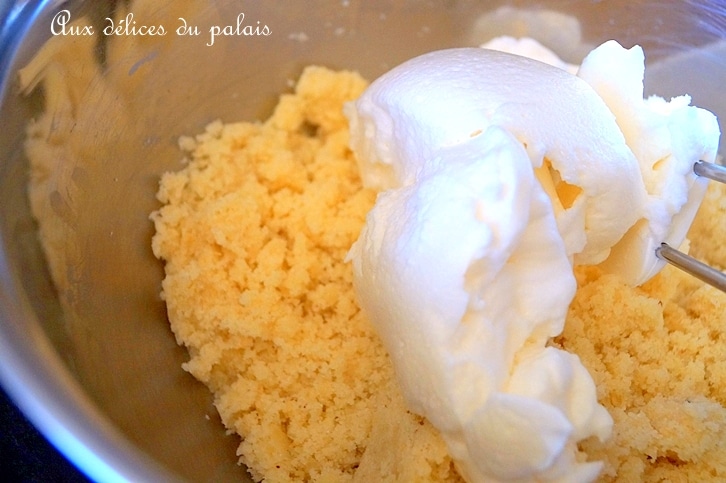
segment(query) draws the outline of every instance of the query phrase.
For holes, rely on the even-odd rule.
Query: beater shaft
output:
[[[665,261],[707,283],[725,292],[726,292],[726,274],[719,271],[698,260],[671,247],[664,242],[660,247],[656,249],[656,256]]]
[[[660,259],[665,261],[707,283],[725,292],[726,292],[726,273],[721,272],[696,259],[677,250],[664,243],[656,249],[656,256]],[[726,167],[712,163],[701,161],[697,161],[694,165],[694,172],[698,175],[719,182],[726,183]]]

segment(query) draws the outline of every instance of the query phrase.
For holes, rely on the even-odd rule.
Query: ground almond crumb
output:
[[[570,310],[564,332],[557,340],[562,347],[578,354],[597,383],[599,399],[613,416],[615,423],[613,437],[605,443],[590,440],[581,445],[591,458],[604,460],[607,464],[600,481],[695,482],[726,482],[726,295],[677,269],[668,267],[641,288],[628,288],[616,276],[600,274],[595,268],[577,268],[579,288]],[[705,200],[689,234],[692,254],[723,271],[726,267],[726,185],[711,183]]]
[[[243,437],[238,454],[255,480],[336,482],[345,481],[460,481],[442,439],[427,421],[407,411],[394,380],[392,366],[378,338],[356,304],[350,265],[343,261],[376,197],[361,187],[353,155],[348,148],[348,131],[341,104],[358,96],[367,85],[357,74],[310,67],[305,70],[293,94],[283,95],[272,117],[264,123],[210,124],[204,134],[179,140],[189,159],[185,169],[163,176],[158,197],[164,206],[152,215],[156,226],[152,249],[167,264],[163,288],[172,330],[191,355],[184,367],[211,389],[225,426]],[[579,288],[564,333],[554,343],[579,354],[597,382],[600,399],[616,420],[613,438],[604,444],[590,439],[581,445],[591,458],[606,461],[602,481],[724,481],[726,477],[726,296],[670,268],[642,288],[632,289],[594,269],[578,269]],[[693,252],[722,269],[726,266],[726,191],[714,183],[691,234]]]
[[[157,256],[166,260],[166,278],[162,284],[172,328],[179,341],[188,347],[191,357],[185,368],[210,387],[225,425],[243,437],[238,454],[255,479],[270,481],[459,481],[442,440],[428,422],[406,411],[394,381],[391,364],[376,334],[358,308],[352,288],[352,268],[343,261],[374,201],[375,194],[362,188],[348,142],[347,122],[341,111],[342,102],[358,97],[367,83],[354,74],[311,67],[304,71],[294,94],[284,95],[267,123],[211,124],[201,136],[181,140],[190,158],[185,170],[163,176],[158,197],[165,206],[154,215],[157,231],[152,245]]]

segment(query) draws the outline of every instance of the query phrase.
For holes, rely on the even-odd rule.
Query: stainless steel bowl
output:
[[[646,90],[666,96],[690,92],[695,103],[725,116],[724,102],[717,89],[726,84],[726,54],[720,39],[726,32],[726,6],[714,1],[465,1],[359,0],[311,1],[148,1],[149,7],[130,5],[138,24],[164,24],[169,34],[160,38],[99,35],[110,17],[128,2],[22,1],[0,3],[0,245],[0,382],[36,426],[58,449],[96,480],[166,481],[176,478],[195,481],[246,480],[246,472],[235,464],[237,438],[225,434],[206,390],[179,367],[186,357],[170,332],[159,292],[164,267],[151,255],[149,213],[157,207],[154,195],[160,173],[180,167],[176,137],[198,132],[211,120],[233,121],[265,118],[279,95],[307,64],[358,70],[371,79],[405,59],[438,48],[477,44],[499,34],[527,35],[540,39],[570,61],[577,62],[588,48],[613,37],[627,46],[638,43],[644,46],[650,67]],[[23,150],[26,125],[44,108],[44,92],[21,93],[17,74],[54,35],[50,28],[55,14],[67,9],[74,19],[86,14],[96,27],[96,58],[103,71],[80,91],[93,114],[75,135],[75,157],[57,163],[58,175],[51,205],[68,230],[59,250],[63,253],[62,283],[52,283],[28,203],[28,163]],[[241,12],[248,24],[268,25],[271,35],[220,37],[209,47],[208,28],[235,24]],[[92,100],[91,91],[113,76],[127,76],[128,90],[113,102]],[[107,49],[111,43],[137,42],[130,55],[111,61]],[[201,28],[197,37],[175,35],[181,18]],[[82,72],[69,68],[66,76],[82,78]]]

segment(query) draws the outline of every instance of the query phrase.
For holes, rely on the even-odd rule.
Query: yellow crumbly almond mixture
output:
[[[218,409],[226,426],[244,437],[238,452],[255,479],[271,481],[458,481],[444,444],[429,423],[406,411],[393,379],[392,367],[379,339],[356,305],[350,266],[343,261],[375,199],[374,193],[362,189],[348,141],[347,123],[341,111],[342,102],[358,97],[367,84],[356,75],[309,67],[298,83],[295,95],[284,95],[267,123],[211,124],[203,135],[182,139],[181,144],[192,156],[185,170],[163,176],[158,198],[166,205],[154,216],[157,232],[152,245],[156,255],[167,261],[163,291],[172,328],[180,343],[187,345],[192,359],[184,367],[213,390]]]
[[[360,185],[341,104],[358,96],[367,84],[356,74],[311,67],[304,72],[293,94],[283,95],[272,117],[264,123],[211,124],[200,136],[183,138],[180,144],[190,157],[184,170],[163,176],[158,194],[163,206],[152,215],[157,231],[152,243],[155,254],[167,263],[163,291],[173,332],[191,355],[185,368],[210,388],[225,425],[242,437],[238,455],[256,481],[460,481],[440,436],[426,420],[407,411],[395,382],[391,364],[378,338],[356,304],[351,269],[344,259],[376,197]],[[593,269],[578,269],[579,288],[563,334],[554,343],[579,354],[598,385],[599,397],[615,419],[614,435],[608,442],[587,441],[582,445],[591,458],[606,461],[602,481],[722,481],[726,480],[726,296],[669,267],[644,287],[635,290]],[[691,234],[692,251],[723,270],[726,266],[726,190],[714,183]]]

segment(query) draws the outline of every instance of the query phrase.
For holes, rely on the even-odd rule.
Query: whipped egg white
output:
[[[613,421],[597,400],[594,382],[576,356],[547,345],[561,330],[576,288],[572,264],[599,264],[634,284],[642,283],[661,267],[654,254],[655,242],[680,243],[703,195],[699,180],[684,167],[697,159],[714,160],[719,133],[714,115],[688,105],[688,98],[642,100],[642,49],[627,50],[611,41],[588,55],[577,73],[537,43],[500,40],[488,47],[439,50],[407,61],[375,81],[358,100],[346,106],[354,149],[365,185],[381,191],[350,254],[359,303],[380,334],[390,354],[407,403],[412,410],[427,417],[441,432],[462,475],[469,481],[592,481],[602,468],[579,453],[576,443],[588,437],[608,438]],[[545,62],[522,56],[528,50]]]

